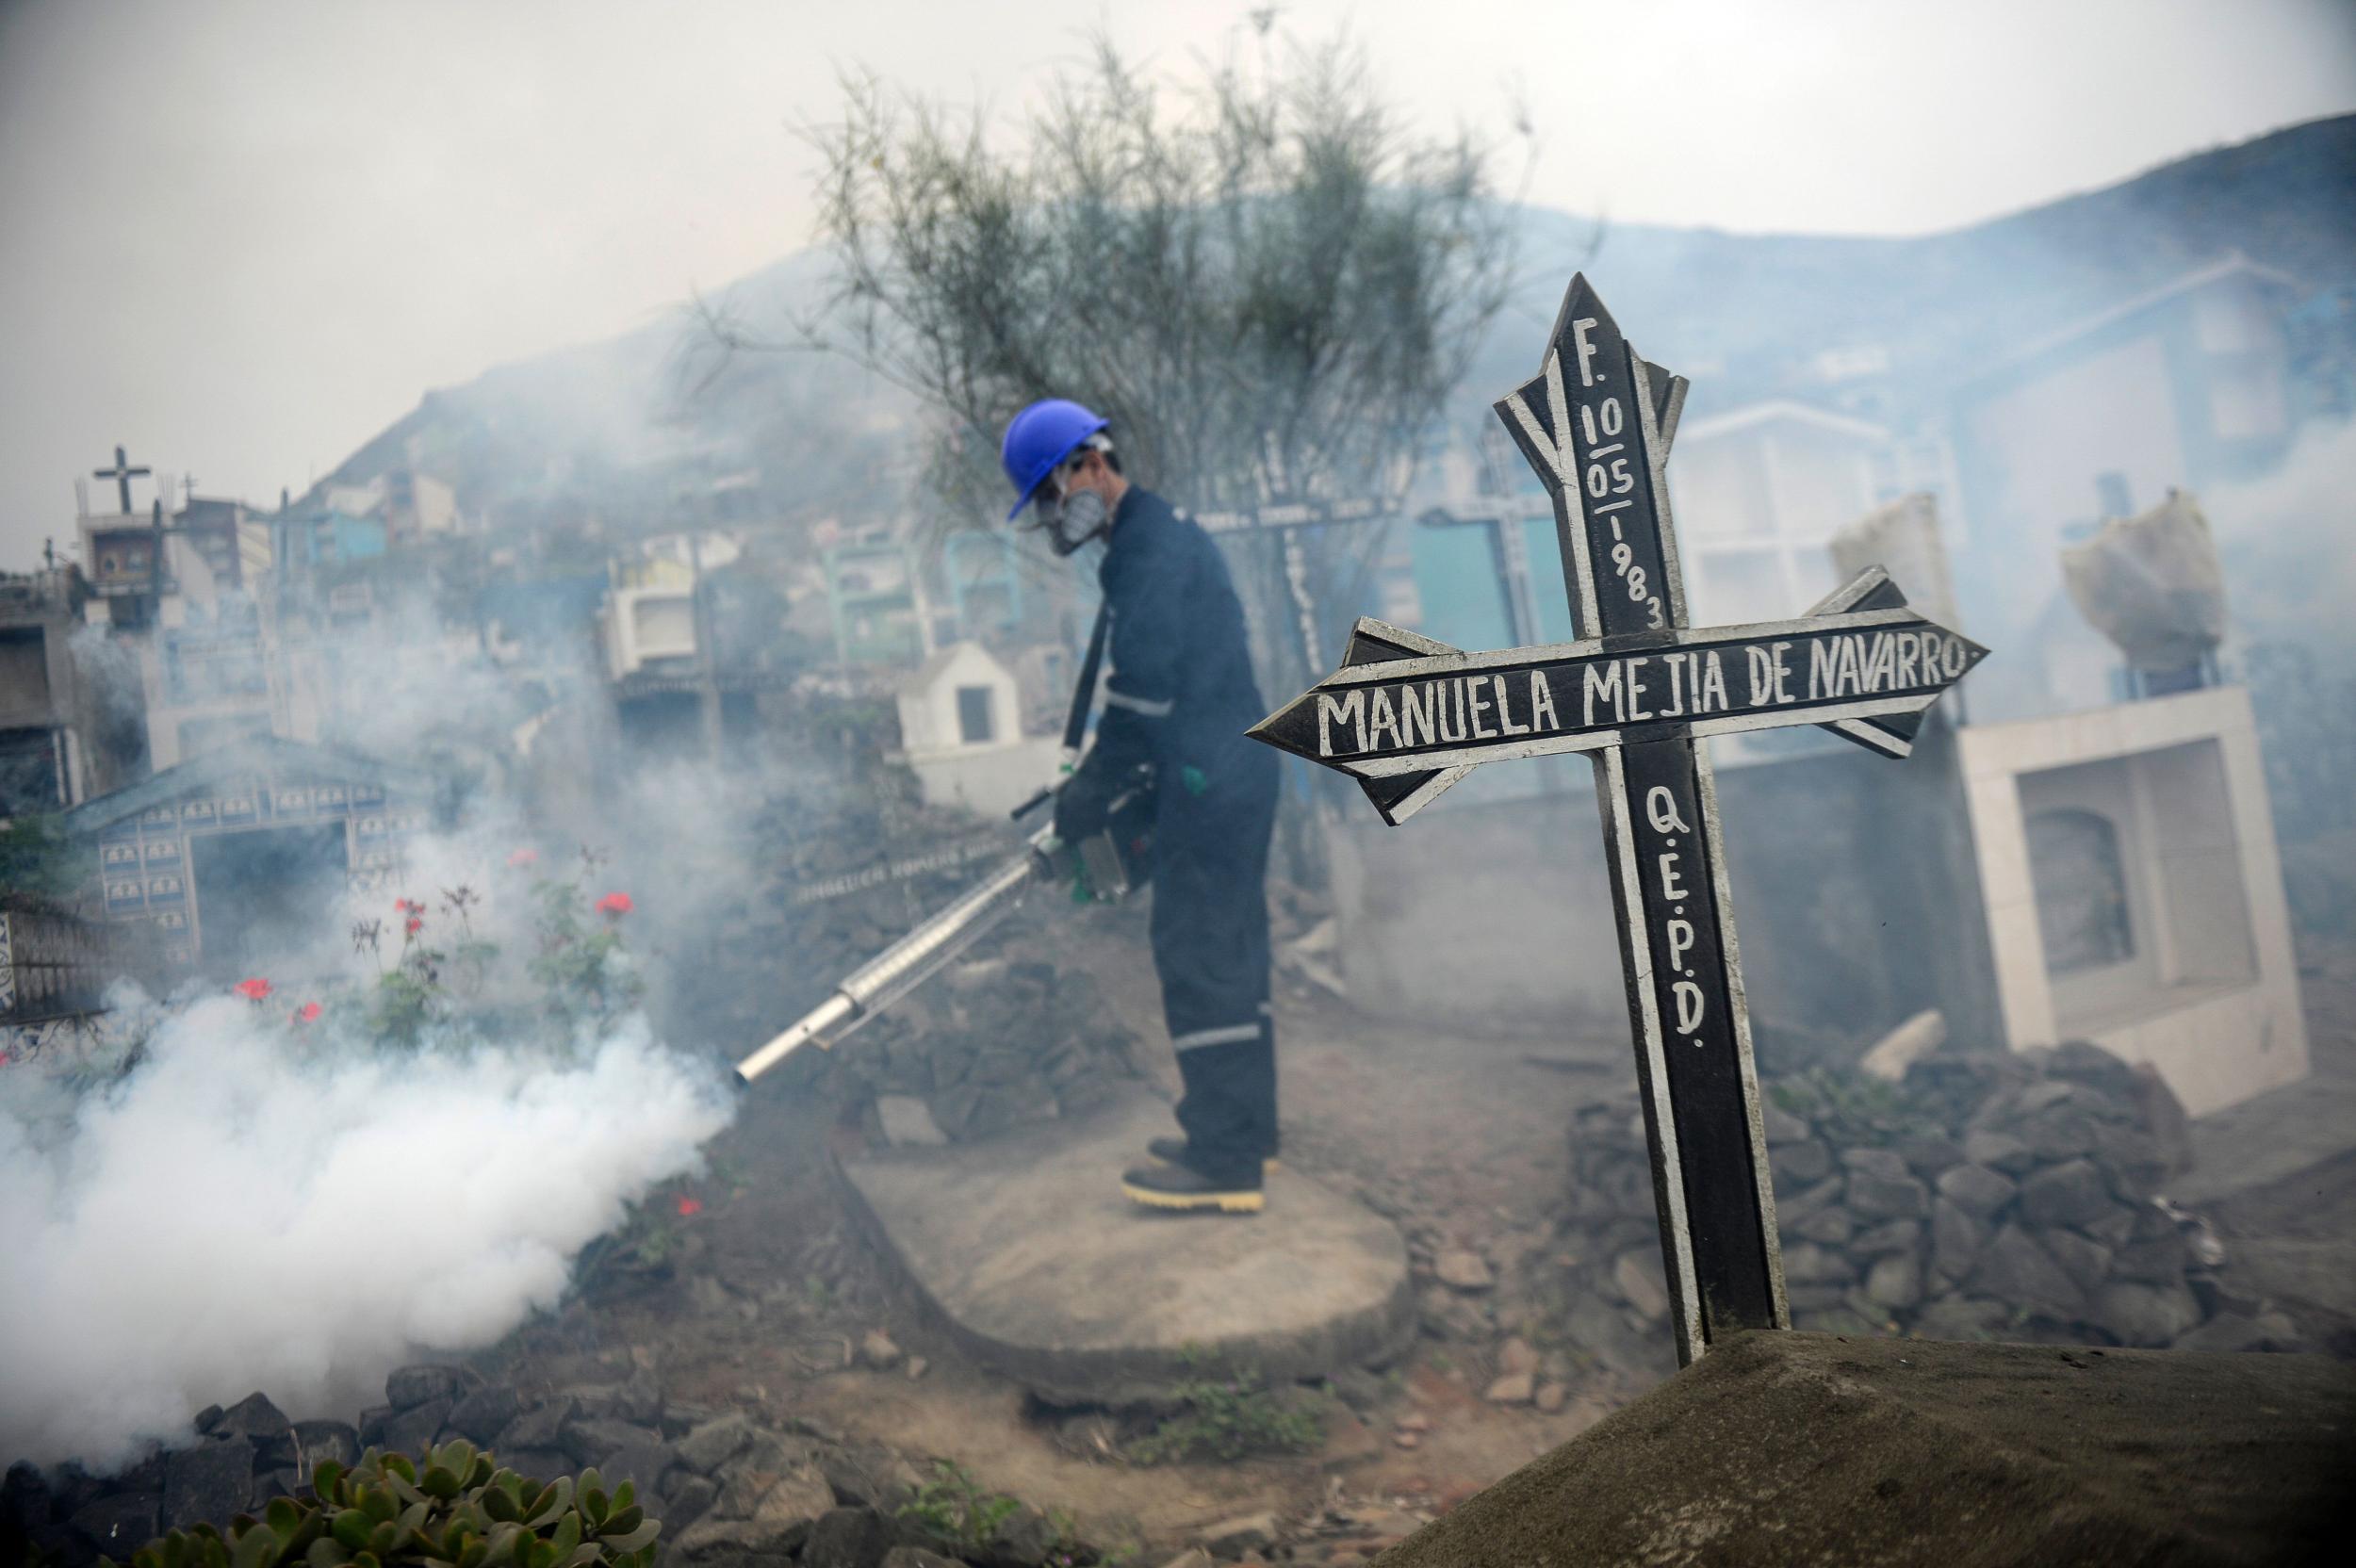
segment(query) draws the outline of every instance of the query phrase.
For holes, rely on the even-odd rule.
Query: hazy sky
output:
[[[721,284],[809,241],[808,156],[791,127],[830,109],[838,68],[863,62],[915,89],[989,103],[1011,116],[1092,24],[1172,73],[1237,41],[1248,6],[1235,0],[897,0],[651,2],[0,0],[0,567],[29,565],[44,534],[72,537],[73,480],[126,442],[135,460],[198,476],[202,492],[268,500],[324,471],[436,386],[466,381],[490,365],[639,324],[695,286]],[[1435,131],[1464,121],[1503,128],[1502,104],[1518,91],[1544,139],[1533,199],[1616,219],[1764,230],[1902,234],[1949,227],[2116,180],[2182,154],[2356,106],[2356,4],[2347,0],[1294,0],[1279,25],[1309,37],[1349,24],[1390,93]]]

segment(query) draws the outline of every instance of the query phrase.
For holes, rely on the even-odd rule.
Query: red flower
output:
[[[415,904],[404,897],[396,899],[394,906],[397,912],[406,913],[422,912],[423,905]]]
[[[693,1197],[683,1195],[678,1198],[676,1205],[677,1213],[683,1217],[692,1217],[701,1212],[703,1206],[700,1200]]]
[[[237,993],[257,1004],[267,999],[273,989],[270,982],[264,978],[255,977],[243,980],[234,988]]]
[[[635,906],[627,892],[615,891],[602,896],[595,906],[597,911],[614,918],[631,912]]]
[[[296,1021],[306,1023],[315,1021],[322,1015],[323,1009],[321,1004],[316,1002],[309,1002],[297,1010],[293,1015]]]
[[[512,868],[521,869],[534,865],[540,857],[535,849],[523,847],[513,851],[507,858],[507,864]]]
[[[415,936],[422,929],[423,920],[419,915],[411,914],[405,922],[404,929],[407,935]]]

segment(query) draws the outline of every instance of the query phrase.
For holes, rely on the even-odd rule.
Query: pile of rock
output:
[[[303,1489],[320,1462],[352,1462],[367,1446],[410,1451],[460,1437],[490,1449],[501,1464],[541,1478],[596,1466],[610,1486],[627,1478],[663,1526],[663,1561],[727,1568],[794,1561],[831,1568],[1038,1568],[1059,1552],[1074,1562],[1093,1560],[1036,1510],[1020,1507],[994,1522],[986,1542],[936,1541],[905,1512],[925,1484],[914,1467],[890,1451],[845,1443],[813,1428],[774,1431],[740,1413],[715,1413],[668,1403],[643,1369],[617,1383],[534,1398],[454,1365],[401,1367],[387,1379],[385,1405],[364,1412],[357,1422],[290,1420],[261,1393],[197,1418],[200,1441],[103,1478],[69,1463],[47,1473],[18,1462],[0,1487],[0,1560],[77,1568],[105,1555],[119,1560],[163,1531],[206,1522],[217,1526]]]
[[[1135,921],[1129,909],[1071,909],[1043,890],[1004,925],[982,938],[950,972],[935,977],[834,1053],[804,1052],[779,1070],[799,1093],[823,1095],[871,1119],[870,1131],[895,1142],[975,1141],[1024,1122],[1082,1114],[1119,1095],[1133,1068],[1134,1037],[1119,1023],[1085,967],[1068,962],[1054,934],[1064,923]],[[729,1040],[748,1049],[831,994],[834,985],[1023,847],[1015,828],[918,805],[905,770],[883,770],[863,788],[840,787],[825,799],[798,794],[763,816],[753,831],[769,881],[708,934],[690,987],[674,986],[663,1021],[673,1037]]]
[[[1141,1073],[1133,1055],[1138,1041],[1115,1019],[1093,976],[1083,967],[1055,965],[1040,955],[1045,944],[1033,933],[1017,931],[990,940],[870,1026],[829,1060],[831,1087],[847,1102],[875,1103],[880,1135],[895,1144],[979,1140],[1024,1122],[1084,1115],[1114,1100]]]
[[[2232,1285],[2215,1233],[2165,1200],[2163,1184],[2189,1162],[2184,1113],[2157,1076],[2082,1041],[2037,1053],[1939,1054],[1916,1064],[1899,1084],[1823,1069],[1761,1084],[1788,1294],[1796,1327],[1839,1332],[1910,1332],[1937,1338],[2028,1338],[2217,1349],[2293,1348],[2298,1332],[2286,1318]],[[1589,1298],[1645,1333],[1663,1334],[1667,1309],[1643,1120],[1633,1099],[1588,1107],[1575,1121],[1573,1200],[1562,1236],[1568,1298]]]
[[[1538,1227],[1491,1232],[1475,1246],[1427,1221],[1400,1217],[1416,1281],[1419,1334],[1447,1348],[1433,1364],[1444,1379],[1494,1405],[1530,1407],[1546,1415],[1558,1413],[1599,1373],[1644,1385],[1676,1369],[1670,1339],[1617,1298],[1607,1300],[1579,1282],[1584,1278],[1550,1231]],[[1363,1375],[1353,1370],[1333,1380],[1337,1391],[1354,1407],[1371,1413],[1388,1405],[1379,1379],[1370,1389],[1355,1386]],[[1413,1414],[1396,1421],[1391,1441],[1402,1449],[1420,1446],[1422,1428]]]
[[[115,1475],[100,1477],[71,1462],[45,1473],[26,1462],[12,1464],[0,1487],[0,1558],[71,1565],[93,1562],[102,1553],[120,1560],[164,1530],[207,1522],[222,1525],[235,1515],[293,1492],[323,1460],[350,1463],[359,1453],[353,1426],[336,1421],[292,1421],[259,1392],[226,1410],[213,1406],[195,1418],[199,1442],[190,1447],[155,1453]],[[37,1560],[24,1546],[40,1550]]]

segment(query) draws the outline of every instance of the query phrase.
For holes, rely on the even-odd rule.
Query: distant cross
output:
[[[1193,513],[1194,520],[1211,534],[1274,533],[1283,552],[1284,574],[1306,668],[1314,671],[1321,662],[1314,597],[1310,591],[1307,556],[1299,537],[1302,529],[1338,524],[1358,524],[1389,520],[1390,509],[1369,498],[1268,503],[1253,509]]]
[[[1912,611],[1881,568],[1868,569],[1796,620],[1717,629],[1690,629],[1664,470],[1685,384],[1634,352],[1582,275],[1573,280],[1537,376],[1495,404],[1496,412],[1549,492],[1579,642],[1472,654],[1368,617],[1358,620],[1341,667],[1252,730],[1258,739],[1352,775],[1386,821],[1398,825],[1483,762],[1586,751],[1595,767],[1678,1353],[1689,1364],[1730,1331],[1789,1327],[1773,1198],[1710,766],[1699,741],[1713,735],[1813,723],[1889,757],[1907,756],[1925,710],[1988,651]]]
[[[114,452],[114,466],[109,469],[94,470],[92,477],[114,480],[119,484],[120,513],[128,515],[132,511],[130,482],[132,478],[148,476],[152,470],[146,466],[134,466],[129,465],[124,447],[118,445]]]
[[[194,486],[198,482],[192,474],[184,474],[179,483],[183,493],[184,509],[192,500]]]
[[[54,569],[57,564],[57,555],[54,537],[44,538],[43,558],[45,567]]]

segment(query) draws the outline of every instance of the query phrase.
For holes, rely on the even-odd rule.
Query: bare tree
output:
[[[752,335],[726,306],[707,306],[705,324],[723,347],[812,347],[844,353],[911,393],[941,416],[926,475],[953,516],[983,520],[1005,493],[993,461],[1003,423],[1026,401],[1050,394],[1078,398],[1108,416],[1130,471],[1182,504],[1203,509],[1316,496],[1399,497],[1508,283],[1511,212],[1491,192],[1491,152],[1467,133],[1439,141],[1414,137],[1370,84],[1360,53],[1342,40],[1302,47],[1269,41],[1265,25],[1252,61],[1204,65],[1196,83],[1162,89],[1100,38],[1086,66],[1056,76],[1040,109],[1011,139],[994,139],[986,116],[901,95],[872,75],[847,80],[844,117],[806,133],[822,155],[820,225],[839,267],[823,312],[798,320],[784,339]],[[1312,575],[1330,590],[1363,587],[1365,535],[1313,551]],[[1262,632],[1285,625],[1272,550],[1241,573]],[[1276,677],[1307,676],[1288,636],[1260,637]]]

